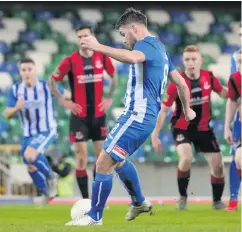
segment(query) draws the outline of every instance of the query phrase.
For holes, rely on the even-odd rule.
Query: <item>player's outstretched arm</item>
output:
[[[91,50],[99,52],[105,55],[117,60],[121,62],[134,64],[137,63],[141,63],[145,61],[145,57],[144,53],[141,52],[136,50],[132,51],[131,51],[124,49],[120,49],[114,48],[100,44],[95,37],[91,36],[87,36],[89,37],[84,38],[81,45],[82,47],[87,48]]]
[[[159,134],[161,129],[162,128],[166,118],[168,111],[169,113],[170,107],[165,107],[167,106],[162,105],[157,120],[156,125],[152,133],[151,139],[152,141],[152,145],[155,151],[159,154],[163,153],[162,152],[162,147],[161,142],[159,138]]]
[[[230,127],[236,112],[239,106],[239,103],[236,101],[234,101],[229,98],[227,101],[226,106],[225,120],[224,133],[224,137],[226,141],[230,144],[233,144],[233,140],[232,133]]]
[[[187,121],[192,120],[196,117],[196,116],[195,112],[190,108],[190,95],[188,87],[185,81],[182,77],[177,70],[174,70],[170,72],[170,76],[173,83],[176,85],[178,94],[180,99],[183,106],[183,110]]]

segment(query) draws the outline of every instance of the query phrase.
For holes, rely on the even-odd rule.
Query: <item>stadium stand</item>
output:
[[[88,21],[96,27],[96,36],[100,42],[116,47],[123,47],[122,43],[122,39],[114,30],[113,25],[122,12],[106,9],[84,8],[67,11],[37,10],[33,11],[27,10],[19,10],[13,8],[7,12],[1,12],[0,17],[0,110],[0,144],[19,144],[20,140],[20,121],[17,119],[13,119],[8,122],[4,121],[3,110],[5,106],[6,92],[7,88],[15,81],[19,80],[17,61],[22,57],[27,56],[32,58],[36,61],[39,75],[46,79],[59,63],[64,56],[71,53],[78,48],[74,29],[77,24],[84,21]],[[154,10],[148,9],[146,12],[149,18],[149,27],[166,45],[168,50],[171,54],[173,62],[178,69],[182,69],[182,61],[181,52],[184,47],[189,44],[198,44],[201,50],[204,59],[203,68],[207,68],[213,71],[215,75],[221,79],[222,83],[226,84],[229,74],[229,69],[230,57],[232,53],[240,48],[240,42],[237,33],[238,33],[239,23],[232,13],[204,11],[182,11]],[[177,161],[177,157],[168,125],[162,131],[160,135],[163,145],[165,156],[159,156],[155,155],[149,138],[145,143],[136,153],[132,158],[141,162],[148,161],[162,161],[166,162]],[[114,121],[123,106],[122,100],[124,95],[127,78],[128,65],[116,62],[119,77],[119,81],[112,107],[109,112],[108,117],[108,124],[110,128],[114,125]],[[223,129],[224,121],[225,101],[219,99],[215,93],[212,98],[213,104],[213,112],[214,120],[211,122],[219,139],[224,156],[229,155],[229,147],[223,139]],[[59,104],[55,104],[56,108],[56,113],[59,123],[59,136],[56,143],[64,153],[71,156],[73,153],[73,147],[68,142],[68,118],[70,113],[59,106]],[[90,145],[89,153],[90,161],[94,161],[93,152]],[[105,94],[108,90],[108,82],[106,79],[105,84]],[[202,160],[202,156],[197,155],[195,160]],[[67,80],[64,84],[67,89],[68,87]]]

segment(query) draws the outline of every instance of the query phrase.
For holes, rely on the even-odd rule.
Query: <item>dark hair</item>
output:
[[[91,33],[93,34],[94,33],[94,29],[92,25],[88,23],[83,24],[85,23],[77,25],[75,29],[76,31],[76,32],[80,30],[86,29],[90,29]]]
[[[131,8],[126,9],[122,16],[120,18],[117,22],[115,27],[117,30],[123,25],[125,25],[131,23],[137,23],[145,25],[147,28],[147,16],[144,14],[139,10],[137,10],[131,7]]]
[[[34,60],[30,58],[24,58],[20,60],[19,63],[20,64],[26,63],[30,63],[35,64]]]

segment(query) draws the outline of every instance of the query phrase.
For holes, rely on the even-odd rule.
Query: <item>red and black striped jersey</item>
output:
[[[231,74],[231,75],[228,82],[228,96],[231,100],[236,101],[241,97],[241,75],[240,71],[238,71],[236,72]]]
[[[190,105],[192,109],[196,112],[196,118],[191,121],[186,121],[184,113],[183,114],[182,104],[178,95],[177,89],[174,83],[170,83],[167,90],[167,99],[163,101],[163,104],[168,107],[171,107],[174,102],[176,103],[176,107],[174,112],[172,116],[171,123],[173,127],[185,130],[190,129],[195,129],[201,131],[205,131],[209,130],[209,123],[211,119],[211,95],[212,91],[219,93],[221,92],[223,88],[219,80],[215,77],[211,71],[200,69],[200,77],[196,80],[192,80],[187,77],[184,72],[180,73],[186,82],[189,89],[190,95]]]
[[[74,53],[66,57],[57,68],[53,74],[52,73],[52,78],[58,81],[62,81],[65,75],[69,76],[68,77],[69,83],[72,95],[72,101],[82,106],[82,112],[77,116],[84,117],[91,116],[100,117],[106,113],[100,109],[98,105],[102,102],[103,94],[103,77],[104,69],[112,77],[115,72],[115,68],[112,62],[110,57],[105,56],[98,52],[94,52],[93,56],[89,58],[86,58],[80,55],[79,52],[74,52]]]

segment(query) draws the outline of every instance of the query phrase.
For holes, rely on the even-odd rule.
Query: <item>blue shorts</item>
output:
[[[140,147],[153,131],[156,122],[156,118],[152,117],[153,118],[145,118],[141,120],[135,115],[129,113],[121,115],[116,124],[108,135],[104,143],[103,147],[106,152],[117,162],[122,162],[126,157],[131,155]]]
[[[21,154],[24,159],[24,153],[27,147],[31,147],[38,151],[41,154],[55,141],[57,134],[55,129],[47,132],[43,132],[30,137],[23,137],[21,147]]]
[[[230,151],[232,155],[235,155],[235,152],[238,145],[238,143],[241,137],[241,122],[239,114],[239,112],[237,112],[234,119],[233,128],[233,132],[232,130],[233,136],[233,140],[236,142],[231,146],[231,150]]]

